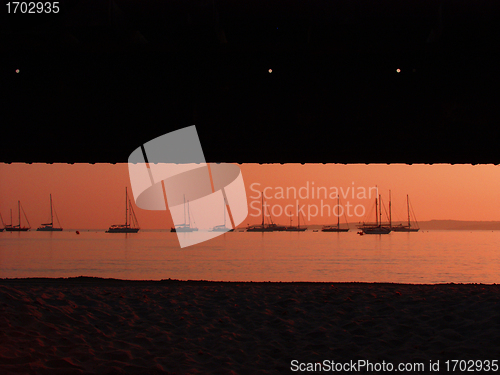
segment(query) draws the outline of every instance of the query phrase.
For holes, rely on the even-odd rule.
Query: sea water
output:
[[[497,245],[500,241],[500,231],[422,231],[414,233],[395,232],[385,235],[358,235],[356,229],[346,233],[318,232],[269,232],[265,233],[233,232],[225,233],[209,241],[181,249],[175,232],[142,230],[134,234],[106,233],[102,230],[80,230],[80,235],[73,230],[60,232],[0,232],[0,278],[49,277],[53,278],[83,276],[137,280],[159,280],[164,279],[230,281],[385,282],[428,284],[441,283],[500,283],[500,253]],[[178,233],[187,236],[191,233]]]

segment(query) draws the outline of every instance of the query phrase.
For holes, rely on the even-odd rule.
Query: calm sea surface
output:
[[[81,231],[78,236],[75,231],[53,232],[0,233],[0,278],[89,276],[138,280],[159,280],[168,278],[186,280],[241,281],[399,282],[404,283],[500,283],[500,249],[500,231],[429,231],[413,233],[392,233],[388,235],[357,235],[353,229],[348,233],[300,232],[249,233],[245,232],[226,233],[207,242],[183,249],[179,248],[176,233],[157,231],[142,231],[136,234],[109,234],[102,231]]]

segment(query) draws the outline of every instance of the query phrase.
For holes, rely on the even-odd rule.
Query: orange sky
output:
[[[335,187],[344,189],[355,187],[356,193],[377,185],[387,207],[389,188],[392,192],[393,220],[406,219],[406,194],[408,194],[418,221],[437,219],[474,220],[500,220],[500,199],[498,199],[500,183],[500,167],[492,165],[382,165],[295,164],[275,165],[244,164],[240,166],[245,184],[249,207],[249,216],[241,225],[260,223],[260,196],[254,191],[268,188],[266,202],[278,212],[288,205],[295,205],[296,200],[283,198],[279,194],[282,187],[286,197],[287,188],[295,188],[298,195],[300,187],[303,197],[309,184],[309,199],[299,199],[300,205],[309,206],[309,210],[303,209],[308,224],[321,224],[336,223],[336,216],[327,216],[325,205],[332,207],[336,204],[336,199],[331,199]],[[49,218],[49,193],[51,193],[62,226],[66,229],[105,229],[111,225],[124,223],[124,210],[125,186],[130,187],[127,163],[114,165],[110,164],[0,164],[0,211],[5,223],[10,223],[10,208],[14,209],[14,223],[17,223],[17,201],[20,200],[33,229]],[[142,229],[170,228],[172,221],[168,212],[148,211],[135,207],[136,216]],[[362,205],[367,215],[372,210],[374,199],[353,199],[351,189],[345,199],[341,197],[341,204],[350,203],[360,214]],[[326,188],[328,195],[326,199],[312,198],[312,186]],[[283,213],[281,218],[273,215],[274,223],[289,224],[289,218]],[[315,205],[319,208],[323,203],[324,215],[315,215]],[[363,217],[356,217],[353,212],[350,222],[363,221]],[[296,210],[288,207],[287,212]],[[365,219],[373,220],[373,216]]]

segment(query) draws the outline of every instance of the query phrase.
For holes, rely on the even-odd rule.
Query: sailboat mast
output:
[[[337,223],[337,229],[339,229],[340,225],[340,208],[339,199],[339,195],[337,195],[338,201],[337,208],[338,206]]]
[[[20,201],[18,201],[18,208],[19,222],[19,228],[21,228],[20,217]]]
[[[125,206],[126,210],[125,215],[125,225],[127,228],[128,220],[128,202],[127,197],[128,199],[127,192],[127,186],[126,189],[126,202]]]
[[[379,215],[380,219],[379,221],[379,225],[382,225],[382,211],[381,207],[382,209],[381,199],[381,195],[379,195]]]
[[[297,210],[298,222],[298,227],[300,230],[300,208],[301,207],[297,206]]]
[[[52,202],[51,193],[50,196],[50,202],[51,218],[51,224],[53,227],[53,217],[52,206]]]
[[[131,225],[137,226],[135,215],[135,213],[134,213],[130,198],[128,199],[129,211],[129,226],[133,226]],[[135,220],[135,222],[132,221]]]
[[[409,198],[407,193],[407,204],[408,220],[408,228],[410,228],[410,218],[409,203]]]
[[[184,201],[183,207],[184,217],[184,226],[186,223],[186,208],[185,195],[183,195]]]
[[[263,192],[261,192],[262,204],[261,202],[262,208],[262,227],[264,227],[264,215],[263,200]]]
[[[389,227],[392,228],[392,220],[391,203],[391,192],[389,189]]]
[[[30,228],[30,224],[28,219],[27,218],[26,213],[25,213],[23,208],[23,213],[27,222],[28,226],[28,228]]]
[[[378,226],[378,204],[377,197],[375,202],[376,206],[376,226]]]

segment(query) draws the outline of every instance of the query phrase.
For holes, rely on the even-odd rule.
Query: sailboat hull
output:
[[[139,230],[139,228],[111,228],[107,230],[106,233],[137,233]]]
[[[350,230],[347,228],[324,228],[320,231],[325,232],[347,232]]]
[[[5,231],[10,232],[15,232],[28,231],[31,229],[29,228],[24,227],[20,228],[17,228],[13,227],[15,228],[5,228]]]
[[[64,229],[60,228],[49,227],[45,226],[47,227],[41,227],[37,228],[37,231],[51,231],[49,232],[57,231],[61,231]]]
[[[253,227],[247,228],[246,232],[272,232],[274,231],[273,228],[268,227],[264,226],[265,227],[259,226],[255,227]]]
[[[209,230],[211,232],[230,232],[234,231],[234,229],[225,227],[225,225],[218,225]]]
[[[397,232],[418,232],[419,230],[419,228],[415,228],[399,227],[394,227],[393,226],[392,231]]]
[[[191,232],[198,231],[198,229],[197,228],[183,227],[181,228],[171,228],[171,232]]]
[[[306,227],[300,228],[294,227],[290,227],[292,228],[286,228],[285,231],[292,231],[299,232],[306,231],[307,229]]]
[[[382,227],[376,227],[370,228],[366,227],[368,228],[361,228],[364,234],[388,234],[392,231],[391,230],[390,228]]]

